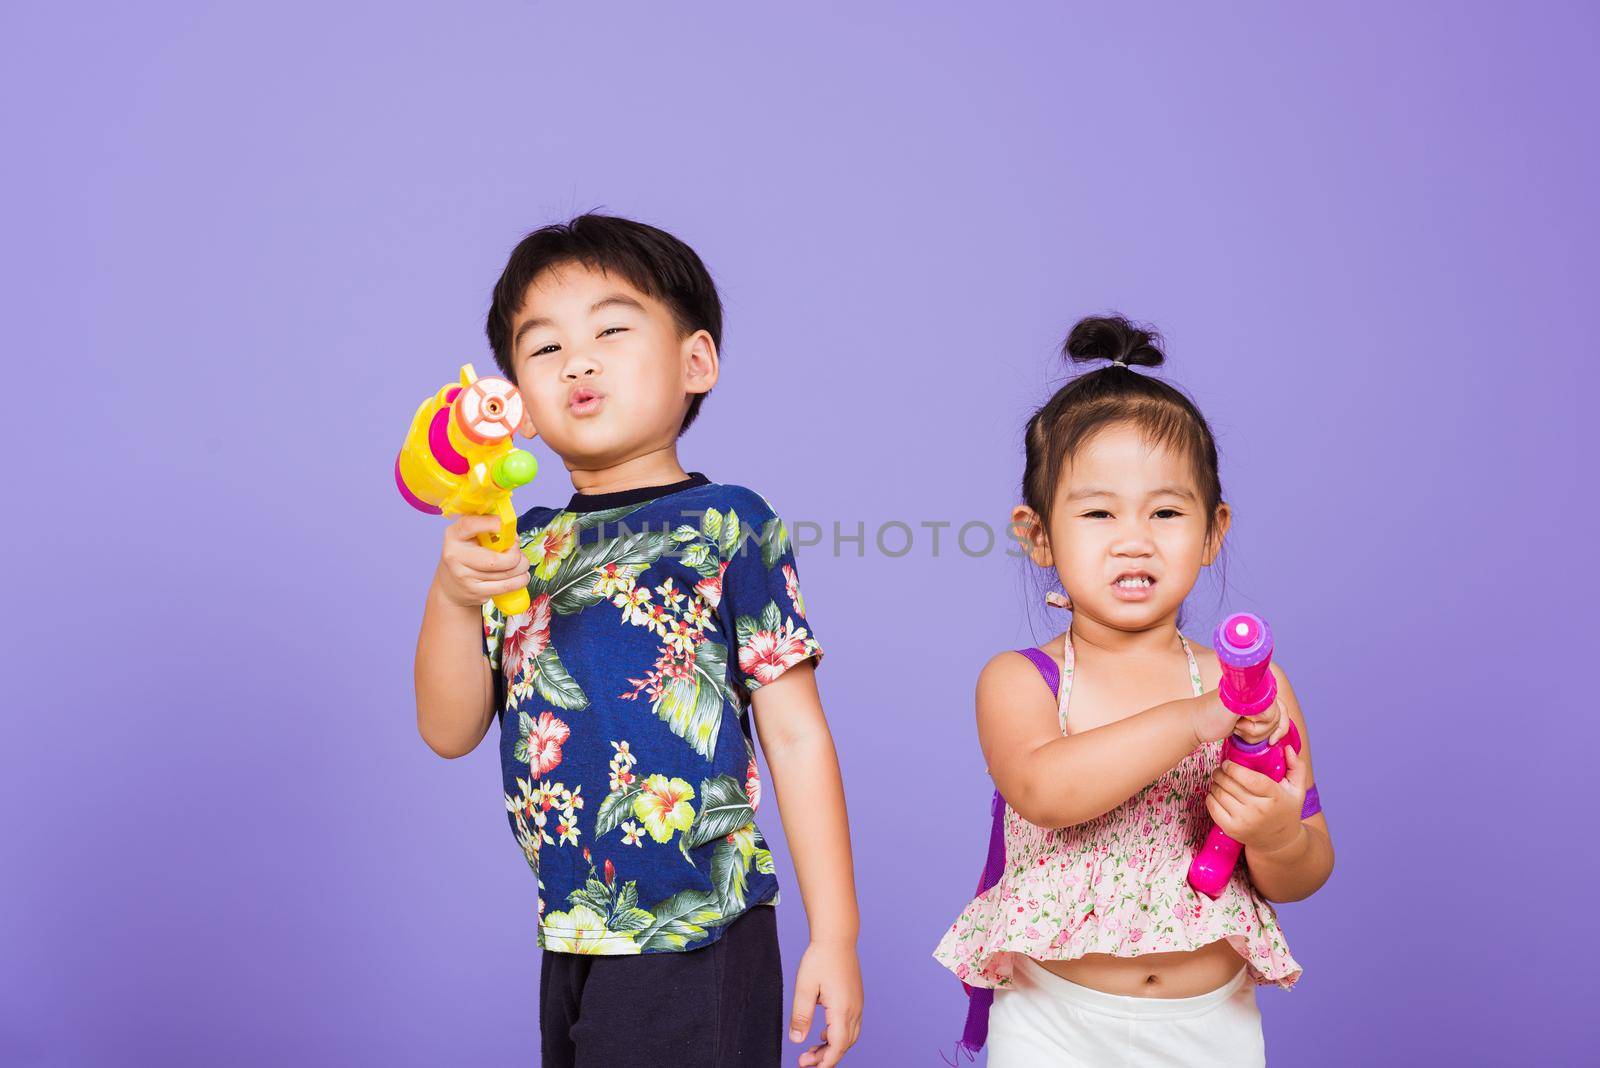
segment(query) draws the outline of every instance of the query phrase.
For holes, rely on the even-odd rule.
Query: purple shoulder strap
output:
[[[975,987],[962,983],[969,997],[969,1009],[962,1037],[956,1048],[974,1056],[986,1041],[989,1014],[993,999],[993,989],[986,987]],[[1005,802],[998,789],[994,792],[991,808],[991,833],[986,860],[977,888],[979,897],[996,884],[1004,868],[1005,861],[1004,838],[1004,820]],[[1030,648],[1018,650],[1035,665],[1055,696],[1059,690],[1060,674],[1058,666],[1042,649]]]
[[[1060,679],[1060,669],[1056,661],[1041,649],[1034,647],[1017,650],[1031,661],[1039,671],[1052,692],[1052,696],[1058,696]]]

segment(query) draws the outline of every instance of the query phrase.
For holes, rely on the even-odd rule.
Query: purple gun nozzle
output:
[[[1224,639],[1230,648],[1242,652],[1249,650],[1259,639],[1262,633],[1262,621],[1250,613],[1240,613],[1229,619],[1221,630]]]
[[[1273,641],[1270,628],[1262,618],[1252,613],[1237,613],[1222,620],[1213,636],[1213,643],[1223,672],[1219,691],[1224,704],[1237,715],[1255,715],[1270,707],[1276,699],[1276,680],[1270,669]]]

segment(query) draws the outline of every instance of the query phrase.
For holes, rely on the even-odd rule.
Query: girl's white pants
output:
[[[1197,996],[1181,998],[1134,997],[1101,992],[1067,981],[1021,953],[1013,955],[1013,985],[996,990],[990,1017],[987,1045],[989,1068],[1109,1068],[1178,1065],[1200,1068],[1254,1068],[1265,1065],[1264,1038],[1254,987],[1245,968],[1225,986]]]

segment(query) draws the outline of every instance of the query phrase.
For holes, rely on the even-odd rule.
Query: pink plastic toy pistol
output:
[[[1252,613],[1237,613],[1226,618],[1215,631],[1213,644],[1223,670],[1218,694],[1226,707],[1239,716],[1254,716],[1271,707],[1278,697],[1276,679],[1270,668],[1273,645],[1272,633],[1264,620]],[[1235,868],[1243,845],[1213,824],[1203,846],[1191,864],[1187,880],[1197,891],[1215,899],[1221,895]],[[1245,742],[1236,734],[1227,738],[1222,757],[1282,782],[1287,772],[1285,745],[1301,751],[1300,733],[1291,719],[1286,735],[1273,745],[1265,741],[1253,744]]]

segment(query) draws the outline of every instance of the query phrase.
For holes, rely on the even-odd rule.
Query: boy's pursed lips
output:
[[[587,385],[576,386],[569,394],[568,403],[569,410],[577,414],[586,414],[596,409],[604,398],[605,394]]]

